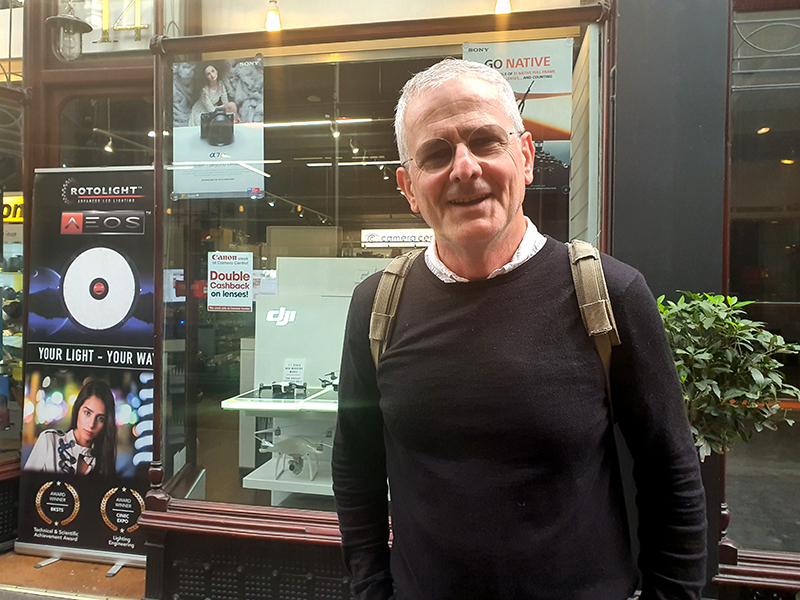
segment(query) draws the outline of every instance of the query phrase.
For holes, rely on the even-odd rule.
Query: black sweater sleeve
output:
[[[612,350],[611,391],[617,419],[633,458],[639,517],[638,537],[640,544],[639,566],[642,573],[643,600],[680,600],[699,599],[705,582],[706,536],[705,496],[700,475],[698,458],[691,434],[674,363],[653,296],[641,275],[637,273],[623,289],[613,290],[617,261],[604,261],[616,321],[620,331],[621,345]]]
[[[388,491],[383,430],[383,419],[379,405],[380,395],[377,385],[375,368],[370,353],[368,337],[371,308],[380,273],[360,285],[355,291],[350,307],[345,335],[339,386],[339,408],[332,463],[334,492],[342,537],[342,545],[345,564],[351,578],[351,589],[356,600],[376,600],[390,598],[393,592],[389,561]]]

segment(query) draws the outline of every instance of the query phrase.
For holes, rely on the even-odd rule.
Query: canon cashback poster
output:
[[[573,38],[463,45],[463,58],[488,65],[499,71],[512,86],[521,113],[525,130],[530,132],[535,144],[538,161],[549,164],[556,162],[568,167],[570,161],[570,139],[571,135]]]
[[[49,556],[108,556],[115,562],[141,563],[145,539],[137,524],[148,486],[147,473],[153,449],[154,354],[154,205],[152,168],[130,168],[37,170],[34,187],[31,244],[28,331],[26,346],[26,372],[18,551]]]
[[[263,198],[264,172],[264,76],[261,58],[248,58],[198,62],[177,62],[172,64],[173,122],[173,164],[168,168],[173,174],[172,199],[211,197],[220,198]]]

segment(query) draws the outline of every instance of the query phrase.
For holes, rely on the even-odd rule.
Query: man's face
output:
[[[405,119],[409,155],[413,160],[421,145],[432,138],[447,139],[455,149],[453,161],[441,171],[427,172],[420,170],[412,160],[397,172],[398,183],[414,212],[419,212],[434,231],[439,254],[458,253],[473,247],[487,248],[505,244],[515,250],[525,230],[522,209],[525,185],[532,182],[534,154],[530,133],[511,135],[506,150],[488,159],[475,158],[465,143],[474,129],[490,124],[499,125],[508,133],[514,129],[500,104],[494,86],[481,80],[470,77],[448,81],[439,87],[419,94],[407,109]]]

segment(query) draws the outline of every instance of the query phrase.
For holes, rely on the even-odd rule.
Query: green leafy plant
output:
[[[767,331],[764,323],[748,319],[743,308],[751,302],[739,302],[736,297],[684,292],[678,302],[664,301],[664,295],[658,299],[658,305],[674,356],[692,429],[701,460],[713,452],[721,453],[727,451],[737,439],[748,441],[754,433],[767,429],[775,430],[780,422],[793,423],[779,403],[779,397],[800,397],[800,389],[786,383],[780,368],[784,365],[774,357],[779,354],[797,354],[800,350],[800,344],[788,343],[780,336]]]

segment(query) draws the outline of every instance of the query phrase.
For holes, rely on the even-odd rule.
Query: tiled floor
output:
[[[145,590],[145,570],[140,568],[124,567],[113,577],[105,577],[111,566],[85,562],[60,560],[41,568],[34,567],[45,558],[17,554],[13,551],[0,555],[0,600],[32,600],[39,598],[96,600],[108,598],[137,600],[143,598]]]

